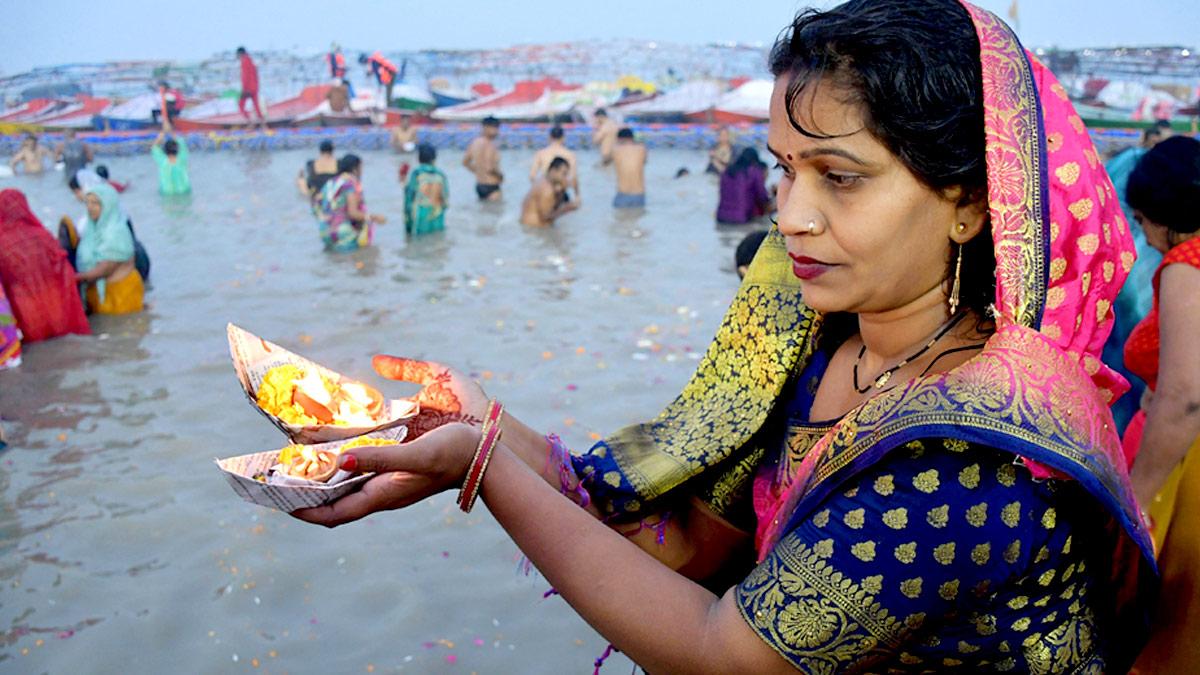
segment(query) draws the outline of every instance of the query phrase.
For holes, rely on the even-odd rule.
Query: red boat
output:
[[[222,130],[249,124],[258,124],[257,117],[253,111],[253,105],[247,101],[246,108],[250,116],[250,122],[237,111],[237,102],[234,98],[210,102],[208,110],[203,105],[187,110],[174,124],[177,131],[184,132]],[[267,105],[264,115],[267,126],[272,127],[290,126],[297,118],[306,117],[324,103],[331,85],[313,85],[304,88],[298,96]],[[212,110],[217,107],[229,110],[212,115]]]

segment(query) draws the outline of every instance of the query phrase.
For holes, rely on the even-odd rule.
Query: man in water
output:
[[[53,160],[54,156],[53,152],[44,146],[40,145],[36,136],[32,134],[27,134],[22,141],[20,148],[10,161],[10,167],[15,172],[18,164],[23,165],[23,169],[26,174],[38,174],[43,173],[45,160]]]
[[[480,200],[497,201],[501,198],[500,187],[503,180],[503,175],[500,170],[500,156],[495,140],[499,133],[499,120],[489,116],[482,121],[482,133],[471,142],[462,160],[463,165],[476,175],[476,191]]]
[[[531,164],[530,177],[531,182],[536,182],[544,173],[554,159],[560,157],[566,160],[569,166],[568,186],[574,191],[574,197],[579,200],[578,165],[575,153],[566,147],[564,141],[564,131],[561,126],[555,125],[550,131],[550,140],[548,145],[535,153]],[[564,198],[570,199],[568,194],[564,192]]]
[[[718,132],[717,143],[709,152],[709,163],[706,169],[706,173],[719,175],[724,172],[733,159],[733,146],[730,132],[727,127],[721,127]]]
[[[592,138],[592,144],[600,149],[602,164],[607,165],[612,162],[612,155],[616,140],[617,124],[609,118],[605,109],[601,108],[595,112],[595,127]]]
[[[385,109],[391,104],[393,87],[399,70],[392,62],[384,57],[380,51],[375,51],[372,55],[360,54],[359,63],[367,66],[370,74],[374,76],[379,86],[384,87],[384,100],[383,105]]]
[[[393,149],[397,152],[410,153],[416,149],[417,135],[417,129],[411,125],[410,114],[401,115],[399,126],[392,130],[390,141]]]
[[[643,208],[645,204],[645,190],[644,171],[647,159],[647,150],[645,145],[636,141],[632,130],[627,127],[618,131],[616,145],[613,151],[613,159],[617,175],[617,193],[613,201],[614,208]]]
[[[74,175],[81,169],[90,164],[93,159],[93,153],[90,147],[84,142],[76,138],[76,130],[68,128],[64,133],[63,141],[59,145],[56,152],[57,160],[64,163],[64,173],[67,179]]]
[[[239,99],[239,111],[249,125],[252,121],[246,109],[246,101],[248,100],[252,102],[260,124],[264,130],[266,126],[265,119],[261,110],[258,98],[259,92],[259,82],[257,68],[255,64],[244,47],[238,47],[236,51],[240,63],[241,85],[241,93]]]
[[[534,227],[545,227],[553,225],[557,218],[580,207],[578,201],[567,201],[562,199],[562,193],[566,190],[570,169],[566,160],[557,156],[551,162],[543,177],[535,183],[523,201],[522,207],[521,224]]]

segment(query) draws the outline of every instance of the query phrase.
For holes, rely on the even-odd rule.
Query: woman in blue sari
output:
[[[405,232],[410,235],[419,235],[442,231],[444,227],[444,219],[449,197],[448,182],[444,173],[434,165],[436,158],[436,150],[431,144],[421,143],[417,150],[419,164],[409,177],[405,189]]]
[[[557,590],[592,626],[649,672],[1122,672],[1144,642],[1155,571],[1108,408],[1124,386],[1098,359],[1112,322],[1111,304],[1134,259],[1128,229],[1086,131],[1054,76],[1023,50],[1010,29],[989,12],[951,0],[853,0],[832,10],[803,12],[773,50],[769,145],[781,171],[777,228],[764,242],[707,354],[682,394],[654,420],[618,431],[578,457],[506,414],[498,448],[475,426],[495,411],[479,388],[443,365],[380,356],[374,365],[384,376],[425,384],[411,442],[399,448],[358,449],[341,459],[343,468],[380,472],[361,491],[297,517],[333,526],[479,480],[489,510]]]

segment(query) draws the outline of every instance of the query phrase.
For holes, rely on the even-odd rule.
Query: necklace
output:
[[[945,325],[918,351],[902,360],[894,366],[885,370],[876,377],[873,384],[876,389],[881,389],[889,382],[892,375],[907,364],[921,356],[943,337],[961,320],[965,313],[959,313],[949,319]],[[866,351],[865,342],[859,352],[853,367],[853,385],[858,393],[865,394],[870,390],[872,383],[864,387],[859,387],[859,377],[858,372],[859,364]]]

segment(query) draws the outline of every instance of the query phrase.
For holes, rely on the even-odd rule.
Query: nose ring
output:
[[[815,221],[810,220],[807,225],[807,231],[809,235],[813,234],[815,229],[816,225]]]

